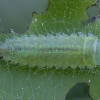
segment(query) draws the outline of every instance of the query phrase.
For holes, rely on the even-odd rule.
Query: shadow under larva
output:
[[[83,34],[79,35],[73,34],[69,36],[68,36],[64,34],[59,34],[55,36],[51,35],[44,36],[42,35],[37,36],[33,35],[27,36],[28,35],[19,36],[15,36],[12,38],[7,38],[6,37],[5,42],[0,42],[0,57],[4,59],[6,61],[11,61],[11,63],[15,64],[19,63],[21,65],[29,65],[30,67],[39,66],[37,67],[42,68],[45,66],[48,68],[50,68],[54,66],[57,68],[60,68],[65,69],[69,66],[74,69],[77,67],[82,68],[83,68],[86,66],[91,69],[92,68],[97,67],[95,66],[100,65],[99,59],[100,53],[100,49],[99,44],[100,46],[100,41],[97,36],[91,35],[87,36]]]

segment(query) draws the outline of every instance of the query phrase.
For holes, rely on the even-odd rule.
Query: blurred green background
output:
[[[16,31],[19,35],[23,35],[27,34],[28,35],[33,34],[37,35],[42,34],[44,35],[51,34],[55,35],[59,32],[61,32],[69,35],[73,33],[83,33],[87,35],[91,33],[92,33],[97,36],[99,36],[99,20],[99,1],[97,5],[91,6],[94,4],[96,4],[96,0],[49,0],[51,1],[45,0],[37,0],[37,2],[33,0],[24,0],[20,1],[20,0],[15,1],[11,0],[7,1],[5,0],[1,0],[0,3],[0,26],[1,30],[0,35],[0,39],[2,42],[5,38],[9,37],[14,36],[14,35]],[[57,68],[53,67],[50,69],[38,69],[37,67],[31,68],[28,67],[30,66],[20,66],[19,64],[15,65],[5,61],[1,60],[0,63],[0,99],[5,100],[58,100],[65,100],[65,97],[70,89],[78,83],[87,83],[89,86],[89,93],[92,99],[95,100],[100,100],[100,86],[99,84],[100,70],[99,66],[98,66],[92,70],[87,68],[83,69],[71,69],[69,66],[66,70],[60,69],[55,69]],[[92,17],[94,17],[98,20],[95,21],[91,21]],[[90,100],[90,98],[88,99],[85,100]],[[33,16],[32,18],[32,14],[33,12]],[[5,32],[6,34],[2,33]],[[75,99],[70,99],[73,100]]]

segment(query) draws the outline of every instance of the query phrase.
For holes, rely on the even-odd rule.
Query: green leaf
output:
[[[65,70],[61,69],[57,69],[53,67],[50,69],[40,69],[36,67],[32,68],[29,68],[29,66],[23,66],[23,67],[18,64],[16,65],[9,62],[6,62],[2,60],[0,62],[0,87],[1,91],[0,96],[4,98],[4,99],[8,99],[10,95],[11,99],[12,100],[22,100],[64,100],[65,97],[68,92],[75,84],[83,82],[89,84],[90,88],[90,94],[93,100],[99,100],[100,96],[100,87],[99,83],[100,71],[99,65],[97,68],[91,69],[86,69],[88,68],[82,69],[78,69],[80,68],[75,69],[71,69],[70,67]],[[27,34],[45,34],[43,35],[52,34],[57,34],[58,32],[62,32],[69,35],[75,32],[77,35],[77,32],[84,32],[84,34],[88,34],[89,30],[90,31],[94,33],[92,34],[99,35],[99,31],[98,28],[100,24],[99,25],[99,20],[89,25],[87,24],[88,22],[88,16],[86,13],[86,9],[93,4],[95,0],[85,0],[87,1],[81,0],[50,0],[48,10],[41,14],[35,14],[34,12],[33,18],[28,31],[24,33]],[[6,94],[4,96],[3,92],[4,93]],[[83,23],[86,22],[85,24]]]

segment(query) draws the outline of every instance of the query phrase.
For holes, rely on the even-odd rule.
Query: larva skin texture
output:
[[[47,66],[47,68],[50,68],[54,66],[57,68],[62,68],[64,69],[68,67],[69,66],[73,68],[79,67],[82,68],[86,66],[90,68],[92,68],[96,66],[96,62],[95,62],[97,58],[95,57],[96,53],[96,46],[98,39],[96,36],[80,36],[74,35],[68,36],[64,34],[63,35],[59,35],[53,36],[54,35],[42,36],[42,35],[40,36],[30,35],[30,37],[26,36],[26,35],[21,37],[17,37],[10,39],[6,39],[5,43],[1,43],[0,50],[0,55],[4,57],[2,58],[6,61],[10,61],[15,64],[18,63],[21,65],[28,65],[31,67],[38,66],[41,68],[45,66]]]

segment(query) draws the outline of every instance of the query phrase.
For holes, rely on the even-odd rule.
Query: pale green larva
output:
[[[64,34],[60,35],[56,35],[56,36],[51,35],[45,36],[41,35],[41,36],[30,35],[29,37],[25,35],[26,36],[17,37],[10,39],[6,39],[6,41],[1,43],[0,44],[0,56],[6,61],[10,61],[15,64],[18,63],[22,65],[28,65],[31,67],[38,66],[42,68],[45,66],[47,66],[47,68],[50,68],[54,66],[57,68],[62,68],[64,69],[68,67],[69,65],[71,68],[75,68],[77,67],[82,68],[85,66],[87,66],[89,68],[93,68],[98,65],[100,65],[100,40],[95,36],[83,36],[85,35],[80,36],[74,35],[68,36]]]

